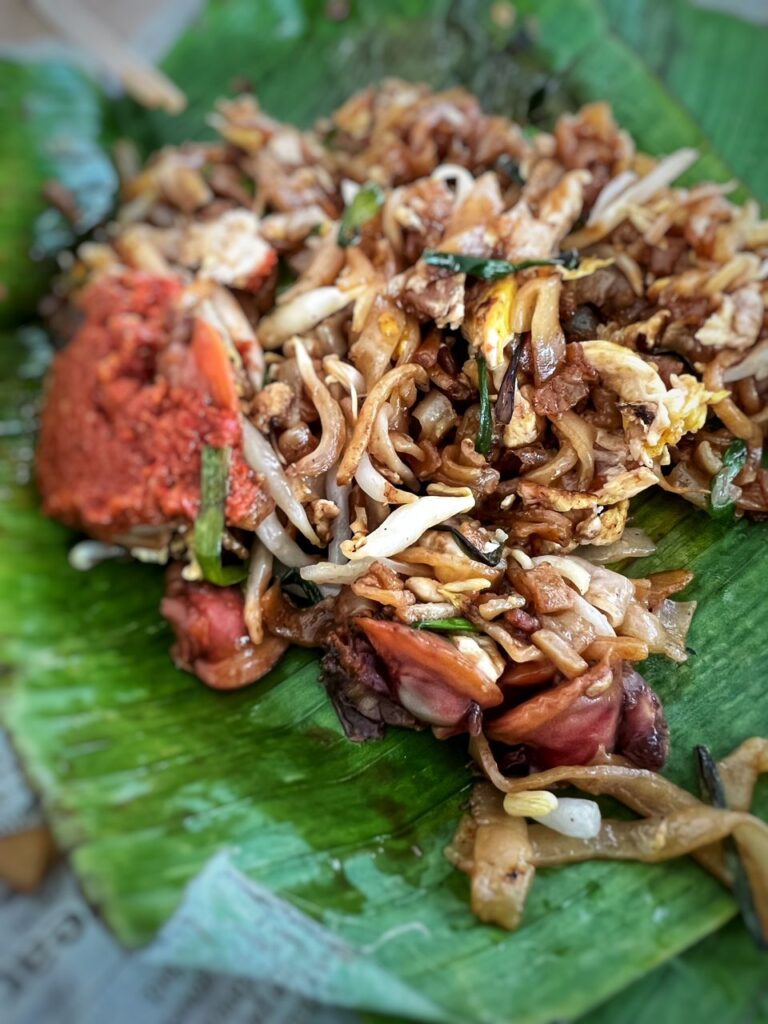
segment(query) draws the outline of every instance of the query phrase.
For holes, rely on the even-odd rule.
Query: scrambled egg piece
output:
[[[667,446],[676,444],[685,433],[699,430],[705,422],[709,405],[716,403],[726,397],[726,392],[711,392],[695,377],[689,374],[671,375],[672,388],[668,390],[654,366],[629,349],[609,341],[589,341],[582,344],[583,354],[599,373],[604,383],[622,399],[622,416],[631,454],[636,460],[649,467],[656,461],[667,464],[669,460]]]
[[[510,339],[512,320],[518,288],[514,277],[510,276],[496,281],[488,282],[480,287],[466,314],[463,325],[464,334],[473,346],[481,352],[491,373],[501,367],[504,361],[504,348]]]

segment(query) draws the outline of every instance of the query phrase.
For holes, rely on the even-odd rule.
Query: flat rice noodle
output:
[[[525,481],[529,481],[544,485],[548,485],[574,467],[579,460],[576,451],[569,442],[563,442],[558,452],[552,459],[535,469],[528,472],[521,479]]]
[[[337,482],[342,486],[350,483],[364,451],[367,449],[379,410],[396,389],[412,382],[423,388],[427,388],[428,378],[426,370],[417,364],[407,364],[390,370],[370,389],[361,410],[337,473]]]
[[[747,813],[703,806],[685,809],[661,817],[630,821],[604,819],[600,832],[594,839],[580,839],[561,835],[541,825],[528,829],[533,852],[532,860],[539,867],[595,859],[628,860],[656,863],[693,853],[702,847],[722,840],[731,835],[749,836],[748,844],[768,851],[768,826]]]
[[[558,784],[571,785],[593,795],[607,795],[615,798],[643,817],[665,817],[682,810],[706,807],[694,795],[679,787],[663,776],[647,770],[611,764],[600,764],[588,766],[563,766],[532,774],[523,778],[507,778],[498,773],[491,781],[503,792],[522,792],[533,789],[547,789]],[[728,881],[721,848],[704,848],[694,854],[696,860],[722,881]],[[485,771],[485,762],[481,762]]]
[[[759,425],[752,422],[746,414],[739,409],[731,397],[727,397],[713,404],[711,408],[731,434],[747,442],[751,448],[760,449],[762,441],[762,432]],[[739,360],[741,354],[727,350],[720,353],[706,365],[703,376],[704,385],[710,392],[721,392],[724,388],[724,374],[727,368]]]
[[[528,840],[528,826],[524,818],[511,817],[504,812],[500,795],[490,785],[478,784],[473,791],[471,799],[471,817],[467,815],[460,825],[455,843],[446,850],[447,858],[471,876],[471,904],[473,912],[480,920],[511,930],[516,929],[521,923],[527,896],[535,876],[535,869],[530,860],[531,849]]]

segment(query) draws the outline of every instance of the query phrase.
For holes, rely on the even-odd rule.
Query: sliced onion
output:
[[[345,308],[352,303],[358,294],[358,290],[343,291],[336,286],[324,286],[302,294],[290,302],[276,308],[259,322],[257,333],[261,344],[268,349],[275,349],[292,336],[303,334],[331,315]]]
[[[460,496],[437,496],[429,495],[395,509],[379,527],[359,542],[349,541],[342,545],[342,552],[355,561],[364,558],[377,558],[395,555],[415,543],[425,532],[455,515],[465,513],[475,506],[474,496],[467,489],[467,494]]]
[[[305,510],[294,494],[292,487],[279,460],[270,443],[247,419],[242,419],[243,439],[243,453],[246,460],[253,470],[263,475],[266,488],[278,507],[283,511],[289,520],[312,544],[321,547],[321,542],[310,523]]]
[[[273,554],[280,562],[291,568],[297,568],[311,564],[315,559],[301,550],[296,543],[288,534],[278,519],[276,512],[272,512],[256,527],[255,532],[267,550]]]
[[[398,489],[385,478],[373,465],[367,452],[364,452],[361,458],[355,473],[355,480],[366,495],[383,504],[397,504],[401,505],[415,502],[419,499],[415,494]]]

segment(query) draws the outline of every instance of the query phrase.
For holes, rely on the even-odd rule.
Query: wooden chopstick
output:
[[[63,36],[87,52],[103,69],[117,75],[128,94],[146,107],[163,109],[170,113],[178,113],[186,107],[186,96],[165,74],[136,53],[124,43],[108,24],[88,10],[77,0],[30,0],[31,7]]]

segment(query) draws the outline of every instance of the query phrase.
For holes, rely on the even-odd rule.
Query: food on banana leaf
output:
[[[609,759],[644,779],[663,768],[670,742],[661,701],[635,667],[652,653],[683,663],[694,603],[671,599],[691,581],[685,566],[632,581],[604,563],[653,551],[652,541],[628,523],[630,498],[654,486],[681,495],[722,521],[768,515],[768,475],[760,464],[768,406],[764,300],[768,229],[753,205],[732,206],[725,185],[673,186],[697,155],[688,149],[656,161],[638,152],[603,104],[592,104],[531,139],[507,118],[484,114],[473,96],[392,80],[361,92],[309,133],[271,119],[250,95],[219,103],[213,119],[222,141],[165,148],[122,184],[123,201],[113,225],[78,249],[49,306],[66,343],[54,360],[42,416],[37,468],[45,512],[93,538],[72,553],[73,566],[124,553],[169,565],[162,611],[175,632],[174,662],[217,690],[244,687],[268,673],[291,644],[324,649],[322,681],[351,740],[375,740],[390,726],[432,730],[439,739],[466,733],[490,780],[510,795],[540,779],[538,802],[479,791],[453,850],[493,905],[474,905],[482,917],[510,927],[518,923],[536,865],[615,852],[644,859],[690,852],[714,864],[713,843],[733,833],[741,849],[755,830],[744,810],[650,807],[650,823],[598,826],[595,808],[545,793],[551,771],[606,773]],[[570,843],[547,836],[556,822]],[[527,828],[523,813],[545,823]]]
[[[445,855],[471,878],[472,908],[480,919],[511,929],[520,925],[526,897],[537,869],[590,859],[629,859],[655,863],[690,853],[724,884],[736,889],[737,872],[743,869],[747,890],[737,895],[749,900],[748,914],[754,914],[754,937],[768,947],[768,826],[748,812],[757,775],[768,770],[768,740],[750,738],[712,770],[722,775],[723,793],[721,806],[710,806],[657,774],[618,762],[616,758],[587,766],[566,766],[517,778],[502,776],[487,740],[473,740],[473,753],[490,781],[476,784],[466,813]],[[611,795],[641,816],[631,821],[602,818],[597,802],[558,797],[552,790],[560,784],[571,785],[591,795]],[[732,839],[738,848],[736,867],[726,859],[725,843]]]

